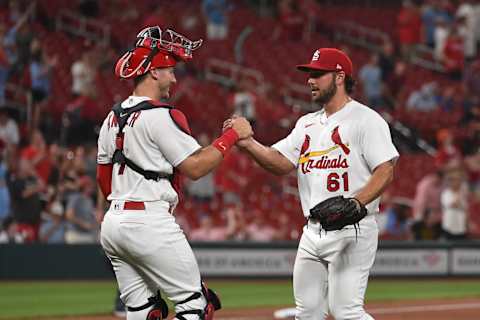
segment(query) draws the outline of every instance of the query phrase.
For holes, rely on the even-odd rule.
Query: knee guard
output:
[[[168,315],[168,307],[165,301],[161,296],[160,291],[157,291],[157,294],[154,296],[149,298],[147,303],[139,307],[127,307],[127,310],[131,312],[141,311],[152,306],[154,307],[149,311],[147,315],[146,320],[159,320],[166,319]]]
[[[202,292],[205,297],[207,301],[207,305],[205,308],[205,315],[204,319],[207,320],[213,320],[213,316],[215,311],[221,309],[221,303],[219,297],[213,290],[208,288],[204,282],[202,282]]]
[[[197,309],[180,312],[176,314],[176,318],[180,320],[187,320],[183,315],[190,314],[197,314],[200,320],[213,320],[213,316],[215,311],[221,309],[221,303],[219,298],[217,294],[212,290],[208,288],[204,282],[201,282],[202,293],[196,292],[186,299],[176,304],[182,304],[199,298],[203,295],[208,303],[203,310]]]

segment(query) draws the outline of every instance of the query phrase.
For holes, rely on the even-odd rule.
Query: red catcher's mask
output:
[[[134,48],[130,50],[120,57],[115,66],[115,75],[122,79],[132,79],[146,73],[150,70],[158,68],[174,67],[178,61],[187,61],[192,59],[192,52],[197,49],[202,45],[203,40],[192,41],[170,29],[162,31],[160,27],[156,26],[154,27],[147,27],[138,33]]]

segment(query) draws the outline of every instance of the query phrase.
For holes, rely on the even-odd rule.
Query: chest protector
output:
[[[124,139],[124,134],[123,130],[127,123],[130,116],[135,112],[157,108],[162,108],[173,109],[169,105],[149,102],[150,101],[143,101],[135,106],[124,110],[118,102],[112,109],[113,112],[118,124],[119,129],[115,139],[116,149],[112,158],[112,162],[120,164],[122,169],[125,165],[134,171],[145,177],[145,179],[150,180],[158,181],[161,179],[167,179],[172,181],[174,175],[161,172],[157,172],[149,170],[145,170],[128,158],[125,155],[123,151]]]

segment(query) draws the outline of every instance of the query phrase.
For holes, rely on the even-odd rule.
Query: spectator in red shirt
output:
[[[42,134],[39,130],[35,130],[32,134],[30,144],[21,151],[20,157],[30,161],[34,167],[37,174],[44,184],[46,184],[50,175],[51,168],[51,164],[48,155],[48,151],[46,143]]]
[[[444,66],[447,72],[453,80],[461,80],[464,67],[464,43],[463,39],[459,33],[457,27],[453,27],[450,34],[447,39],[443,50]]]
[[[453,162],[458,163],[462,161],[462,155],[459,149],[455,144],[454,137],[452,133],[449,129],[440,129],[437,133],[437,139],[438,147],[437,152],[435,156],[435,165],[438,167],[443,167]]]
[[[422,26],[420,13],[418,9],[415,5],[411,0],[404,0],[402,4],[402,8],[399,12],[397,16],[397,33],[399,42],[401,47],[401,51],[403,56],[408,59],[412,52],[413,47],[417,44],[421,42],[421,38],[420,40]]]
[[[280,22],[274,32],[274,39],[278,39],[294,41],[301,41],[303,37],[305,26],[306,17],[304,17],[300,9],[298,1],[286,0],[279,1],[277,6],[279,19]]]

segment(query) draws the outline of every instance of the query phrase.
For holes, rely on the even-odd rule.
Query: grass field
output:
[[[31,319],[42,316],[80,315],[95,314],[109,314],[112,309],[115,292],[115,283],[108,281],[94,281],[70,282],[66,281],[50,282],[25,282],[0,282],[0,319]],[[480,297],[480,280],[475,279],[457,280],[447,280],[374,280],[370,281],[367,293],[367,302],[421,299],[450,298],[467,298]],[[229,281],[211,280],[208,285],[219,292],[225,309],[244,308],[251,308],[263,306],[293,306],[292,290],[290,281],[248,280]]]

